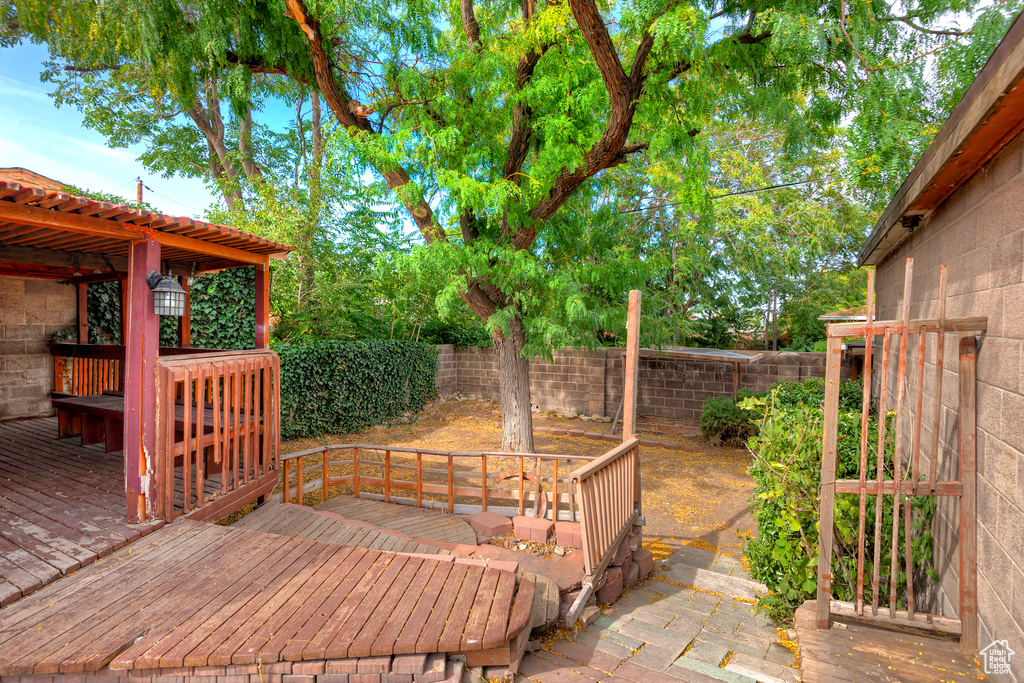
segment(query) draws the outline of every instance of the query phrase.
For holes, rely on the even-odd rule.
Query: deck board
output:
[[[838,680],[928,682],[943,680],[960,680],[983,679],[977,660],[961,653],[959,644],[953,639],[927,633],[908,633],[859,621],[843,619],[833,616],[833,627],[827,630],[817,630],[816,625],[816,600],[804,603],[796,612],[795,623],[800,654],[802,680],[808,683]]]
[[[139,539],[161,527],[162,522],[129,526],[126,519],[123,486],[123,462],[121,452],[105,453],[101,445],[79,446],[76,439],[56,440],[57,426],[55,417],[0,423],[0,605],[6,605]]]
[[[317,510],[335,513],[347,519],[361,521],[371,524],[378,529],[403,534],[412,539],[422,538],[460,544],[477,545],[476,534],[468,523],[457,516],[434,510],[421,509],[406,505],[346,496],[338,496],[318,505]]]
[[[463,634],[472,618],[471,633],[483,632],[480,625],[508,624],[498,640],[507,644],[520,634],[510,632],[513,594],[534,588],[527,582],[513,591],[516,574],[446,561],[343,546],[180,519],[135,544],[46,587],[0,611],[0,675],[43,675],[89,673],[109,666],[111,670],[153,669],[398,654],[401,642],[415,642],[422,653],[483,649],[483,642],[466,644]],[[459,599],[439,599],[449,593]]]
[[[415,538],[449,542],[454,538],[467,538],[462,526],[469,530],[475,544],[475,534],[465,521],[442,513],[411,509],[414,519],[410,520],[393,514],[372,522],[356,519],[346,519],[333,509],[325,514],[317,509],[290,503],[267,503],[234,523],[234,527],[317,541],[389,552],[449,555],[449,551],[438,546],[421,543]],[[416,530],[422,535],[415,537],[402,531],[392,529],[389,525],[397,521],[403,528]],[[429,528],[430,520],[419,513],[443,518],[441,523]],[[389,507],[399,507],[399,515],[407,513],[398,506],[381,503]]]
[[[7,605],[57,579],[111,554],[161,527],[161,521],[137,525],[127,524],[122,452],[105,452],[102,444],[81,446],[78,436],[58,441],[56,417],[0,422],[0,607]],[[221,492],[220,474],[205,480],[206,497],[208,501]],[[183,470],[178,466],[175,473],[176,508],[183,505]]]

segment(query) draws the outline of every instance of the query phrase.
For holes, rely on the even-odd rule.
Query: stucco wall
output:
[[[911,318],[937,317],[939,264],[948,264],[948,317],[988,316],[988,329],[977,357],[978,572],[979,638],[981,648],[996,639],[1006,639],[1018,653],[1024,649],[1024,382],[1022,376],[1024,320],[1024,136],[1019,135],[933,213],[877,268],[879,317],[895,319],[902,292],[906,257],[915,258]],[[936,560],[943,581],[937,607],[945,614],[956,614],[959,576],[955,500],[940,498],[934,527]],[[957,336],[952,333],[945,338],[947,378],[943,385],[943,417],[939,431],[944,445],[940,462],[947,477],[956,474]],[[925,384],[924,416],[932,415],[934,391],[933,366],[929,363]],[[1015,679],[1024,680],[1024,656],[1018,655],[1012,661]],[[929,420],[925,420],[922,443],[930,443]],[[917,354],[911,348],[907,363],[912,367]],[[934,346],[928,347],[926,358],[934,358]]]
[[[73,286],[46,279],[0,276],[0,419],[46,415],[52,414],[49,393],[53,386],[53,364],[48,352],[47,343],[53,333],[76,322],[76,292]]]

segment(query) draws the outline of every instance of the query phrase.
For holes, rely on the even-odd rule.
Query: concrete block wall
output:
[[[947,263],[947,315],[951,317],[988,316],[988,328],[977,356],[977,502],[979,639],[982,649],[995,639],[1008,640],[1011,648],[1022,653],[1024,645],[1024,384],[1024,145],[1024,135],[1018,135],[924,221],[909,238],[877,267],[879,317],[897,318],[902,293],[906,257],[914,257],[913,294],[910,313],[912,318],[937,317],[939,266]],[[934,524],[935,556],[942,582],[935,602],[943,614],[957,614],[959,571],[958,564],[957,501],[940,497]],[[958,383],[957,369],[958,337],[952,333],[945,338],[945,368],[942,392],[941,453],[938,470],[946,477],[956,476]],[[930,418],[934,409],[934,344],[926,349],[923,443],[931,443]],[[1012,659],[1013,680],[1024,680],[1024,655]],[[907,364],[913,367],[917,349],[910,349]]]
[[[612,417],[616,413],[622,393],[623,348],[607,348],[594,351],[568,349],[554,354],[552,362],[537,359],[531,363],[531,402],[542,410],[554,410]],[[640,415],[679,419],[698,419],[704,402],[710,396],[731,395],[733,388],[733,367],[731,363],[683,360],[641,359],[638,383],[638,411]],[[825,354],[818,353],[767,352],[757,364],[744,366],[741,371],[741,387],[762,391],[778,381],[794,381],[824,376]],[[497,399],[499,395],[497,364],[493,348],[455,348],[455,390]],[[843,365],[844,378],[849,376],[851,367]]]
[[[456,380],[455,347],[452,345],[437,345],[439,359],[436,385],[440,394],[445,395],[450,394],[456,391]]]
[[[53,389],[53,365],[47,345],[52,334],[77,322],[76,288],[71,285],[47,279],[0,276],[0,419],[37,416],[53,414],[48,393]]]

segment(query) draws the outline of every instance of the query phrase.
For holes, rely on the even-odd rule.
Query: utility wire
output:
[[[772,190],[801,185],[822,181],[829,181],[832,179],[826,179],[818,178],[808,180],[789,183],[779,184],[747,190],[717,195],[710,197],[711,201],[730,197],[756,194]],[[649,211],[668,206],[677,206],[685,202],[669,202],[650,207],[643,207],[622,211],[621,214],[634,214]]]

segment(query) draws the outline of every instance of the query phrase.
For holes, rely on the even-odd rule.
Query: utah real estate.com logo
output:
[[[1015,653],[1009,646],[1007,640],[996,640],[980,651],[980,655],[984,658],[984,674],[1011,674],[1010,662],[1012,657]]]

